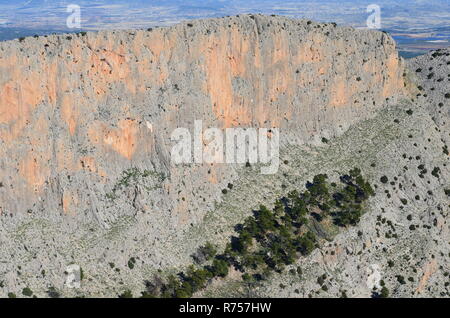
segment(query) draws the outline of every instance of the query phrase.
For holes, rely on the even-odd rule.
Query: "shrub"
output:
[[[178,298],[188,298],[192,297],[193,292],[192,291],[192,287],[189,282],[184,282],[181,287],[176,290],[175,293],[175,297]]]
[[[385,286],[383,286],[381,290],[380,297],[383,298],[388,298],[389,296],[389,291],[387,287]]]
[[[403,276],[401,275],[396,275],[397,280],[400,284],[404,285],[402,284],[406,284],[406,282]]]
[[[272,212],[263,205],[261,205],[259,211],[257,212],[256,219],[259,228],[262,233],[273,230],[275,230],[276,221]]]
[[[141,297],[139,298],[157,298],[158,295],[153,294],[147,291],[143,291],[142,293],[141,291]]]
[[[133,269],[135,265],[136,261],[137,260],[133,257],[131,257],[128,262],[128,267],[131,269]]]
[[[319,276],[317,279],[317,283],[321,286],[324,284],[326,277],[325,273],[324,275]]]
[[[188,274],[183,277],[183,281],[182,288],[186,291],[190,291],[193,293],[205,287],[207,281],[213,277],[213,275],[210,270],[204,269],[195,269],[195,267],[191,265],[188,270]]]
[[[308,255],[313,251],[315,247],[316,239],[315,234],[310,231],[309,231],[301,237],[300,238],[297,243],[298,248],[300,252],[304,255]]]
[[[203,264],[205,262],[210,260],[216,255],[217,251],[215,246],[209,242],[208,242],[203,246],[199,247],[197,251],[192,257],[193,257],[195,262],[199,264]]]
[[[356,225],[359,221],[361,216],[362,216],[362,211],[358,208],[355,207],[354,209],[346,209],[342,211],[338,214],[337,223],[342,226],[352,225]]]
[[[22,293],[24,296],[31,297],[33,294],[32,290],[30,288],[26,287],[24,289],[23,287]]]
[[[125,290],[121,295],[120,293],[119,298],[133,298],[132,292],[130,290]]]
[[[229,265],[225,260],[215,258],[217,259],[214,259],[212,267],[212,274],[216,277],[226,277],[228,274],[229,269]]]
[[[50,287],[47,291],[47,295],[51,298],[59,298],[61,296],[59,292],[54,288],[56,287]]]
[[[432,175],[437,178],[439,178],[440,168],[438,167],[434,167],[433,172],[432,170]]]

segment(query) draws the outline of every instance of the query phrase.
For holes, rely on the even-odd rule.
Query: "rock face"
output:
[[[92,264],[113,261],[117,264],[125,264],[131,255],[136,255],[152,269],[169,265],[178,266],[188,257],[188,253],[177,260],[163,244],[200,223],[208,211],[213,211],[222,198],[222,189],[239,177],[239,167],[221,164],[177,166],[170,163],[171,134],[176,127],[192,128],[195,120],[203,120],[204,127],[228,128],[233,127],[280,128],[282,145],[316,144],[322,137],[331,138],[341,135],[353,124],[370,117],[388,101],[392,102],[406,94],[403,63],[398,57],[392,37],[380,32],[347,28],[301,20],[256,15],[196,21],[153,30],[111,31],[73,35],[55,35],[0,43],[0,207],[2,258],[14,257],[0,264],[0,272],[15,272],[14,267],[20,265],[26,274],[19,278],[12,274],[7,279],[9,289],[20,288],[23,279],[43,290],[36,275],[46,266],[47,280],[62,288],[64,267],[74,261],[89,266],[93,279],[103,279],[105,274]],[[141,245],[152,246],[151,253]],[[41,246],[47,246],[47,251],[38,251]]]
[[[304,165],[311,170],[311,161],[319,161],[322,169],[330,172],[336,169],[343,169],[347,164],[360,166],[371,178],[377,193],[368,210],[357,227],[339,234],[334,240],[316,251],[309,257],[299,261],[294,267],[300,266],[303,270],[303,277],[294,277],[287,272],[254,291],[258,296],[310,297],[338,297],[344,293],[349,297],[370,297],[374,290],[379,293],[382,282],[388,289],[391,297],[449,297],[450,248],[448,242],[450,238],[449,214],[450,180],[449,158],[450,76],[450,48],[432,52],[407,61],[406,78],[415,83],[417,89],[414,97],[403,101],[394,106],[379,110],[373,118],[359,123],[346,132],[344,136],[335,139],[312,160],[308,159]],[[301,153],[291,152],[289,160],[294,166]],[[322,275],[328,278],[320,285],[316,279]],[[380,181],[383,176],[389,178],[387,183]],[[281,284],[289,287],[282,289],[277,287]]]
[[[383,33],[357,30],[282,18],[244,16],[202,21],[147,31],[89,33],[85,35],[53,36],[1,43],[0,116],[1,141],[0,152],[2,171],[1,209],[4,214],[15,214],[42,208],[68,214],[78,214],[86,209],[93,211],[99,206],[91,201],[105,193],[103,185],[113,182],[121,172],[132,166],[148,167],[171,175],[169,163],[170,134],[177,127],[191,127],[194,120],[202,119],[205,125],[221,128],[230,127],[279,127],[303,140],[322,135],[330,136],[343,131],[351,124],[369,115],[387,99],[403,90],[402,68],[392,39]],[[219,184],[219,177],[210,180]]]

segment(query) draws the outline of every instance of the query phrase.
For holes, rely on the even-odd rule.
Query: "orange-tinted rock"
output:
[[[12,188],[21,189],[27,183],[29,194],[19,204],[16,198],[2,197],[1,210],[14,213],[24,211],[35,204],[39,196],[47,197],[46,205],[58,206],[63,196],[63,210],[80,211],[84,208],[91,209],[87,194],[80,189],[76,206],[72,194],[87,184],[114,183],[125,169],[135,165],[170,172],[170,135],[176,127],[191,127],[194,120],[203,120],[205,127],[278,127],[284,129],[286,141],[299,138],[307,141],[320,133],[338,134],[343,123],[347,126],[369,116],[389,98],[403,94],[402,64],[396,54],[394,41],[383,33],[335,27],[331,24],[318,24],[278,17],[243,16],[194,22],[192,27],[183,24],[151,31],[104,31],[73,36],[53,35],[46,38],[27,38],[24,42],[12,41],[1,43],[0,72],[0,162],[4,168],[0,171],[0,180],[8,180]],[[210,167],[214,171],[204,180],[197,180],[194,175],[193,187],[200,187],[204,181],[217,186],[207,191],[217,192],[227,167]],[[189,208],[187,204],[180,204],[177,210]],[[105,190],[95,195],[103,198]]]

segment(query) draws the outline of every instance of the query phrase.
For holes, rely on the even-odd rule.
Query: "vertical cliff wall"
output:
[[[176,127],[192,127],[194,120],[203,120],[205,125],[221,128],[230,127],[277,127],[282,129],[281,142],[310,142],[323,136],[328,137],[341,133],[353,123],[369,116],[389,99],[395,98],[403,93],[403,66],[397,55],[393,39],[381,32],[347,28],[279,17],[255,16],[240,16],[183,23],[173,27],[133,31],[112,31],[72,35],[55,35],[0,43],[0,213],[3,217],[18,214],[56,214],[92,218],[106,226],[121,214],[158,213],[169,218],[173,224],[185,224],[200,217],[198,212],[211,209],[229,180],[235,177],[232,167],[222,165],[175,167],[170,164],[170,135]],[[122,189],[120,182],[149,177],[156,187],[134,183],[130,189]],[[115,190],[124,192],[124,198],[115,198]],[[165,175],[158,180],[153,173]],[[142,177],[141,172],[152,171]]]

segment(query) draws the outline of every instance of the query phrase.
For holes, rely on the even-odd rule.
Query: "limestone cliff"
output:
[[[255,182],[244,167],[224,164],[175,166],[170,163],[171,134],[176,127],[192,128],[195,120],[203,120],[204,126],[223,128],[232,127],[255,127],[280,128],[282,147],[317,144],[323,136],[329,139],[342,135],[351,126],[371,116],[406,93],[403,61],[398,57],[393,39],[385,33],[280,17],[245,16],[193,21],[166,28],[126,31],[108,31],[30,38],[0,43],[0,240],[2,244],[0,267],[8,290],[18,290],[26,284],[42,291],[50,285],[64,289],[64,267],[73,262],[81,265],[90,279],[86,287],[91,295],[113,295],[122,279],[135,286],[143,282],[145,274],[159,268],[178,267],[187,264],[194,249],[207,238],[219,240],[228,234],[245,209],[249,211],[257,202],[275,195],[282,185],[278,178],[265,179],[266,185],[255,190]],[[228,205],[224,189],[232,183],[239,184],[246,202],[238,206]],[[202,226],[221,203],[234,210],[236,216],[224,212],[207,232]],[[134,272],[122,271],[120,279],[110,273],[108,264],[125,267],[131,256],[139,260]],[[302,169],[293,167],[289,172],[295,175]],[[14,274],[20,264],[22,276]],[[44,280],[39,274],[43,269],[47,273]],[[345,153],[345,146],[338,151]]]
[[[0,208],[2,214],[37,213],[39,209],[51,210],[55,213],[78,214],[87,209],[94,211],[98,207],[96,201],[105,195],[107,185],[112,184],[124,170],[134,166],[160,171],[176,179],[180,177],[169,164],[170,134],[175,127],[191,127],[194,120],[201,119],[208,125],[221,128],[238,126],[282,127],[286,140],[293,136],[306,142],[313,137],[330,136],[343,131],[351,124],[368,116],[388,99],[403,91],[402,66],[391,38],[380,32],[337,27],[333,24],[320,24],[277,17],[255,16],[242,16],[180,24],[173,27],[134,31],[112,31],[72,35],[56,35],[0,43],[0,157],[1,173]],[[200,167],[194,174],[194,187],[198,186],[197,180],[222,183],[221,169],[215,170],[208,177]],[[167,193],[177,192],[176,182],[169,182]],[[174,209],[186,210],[177,205]]]

